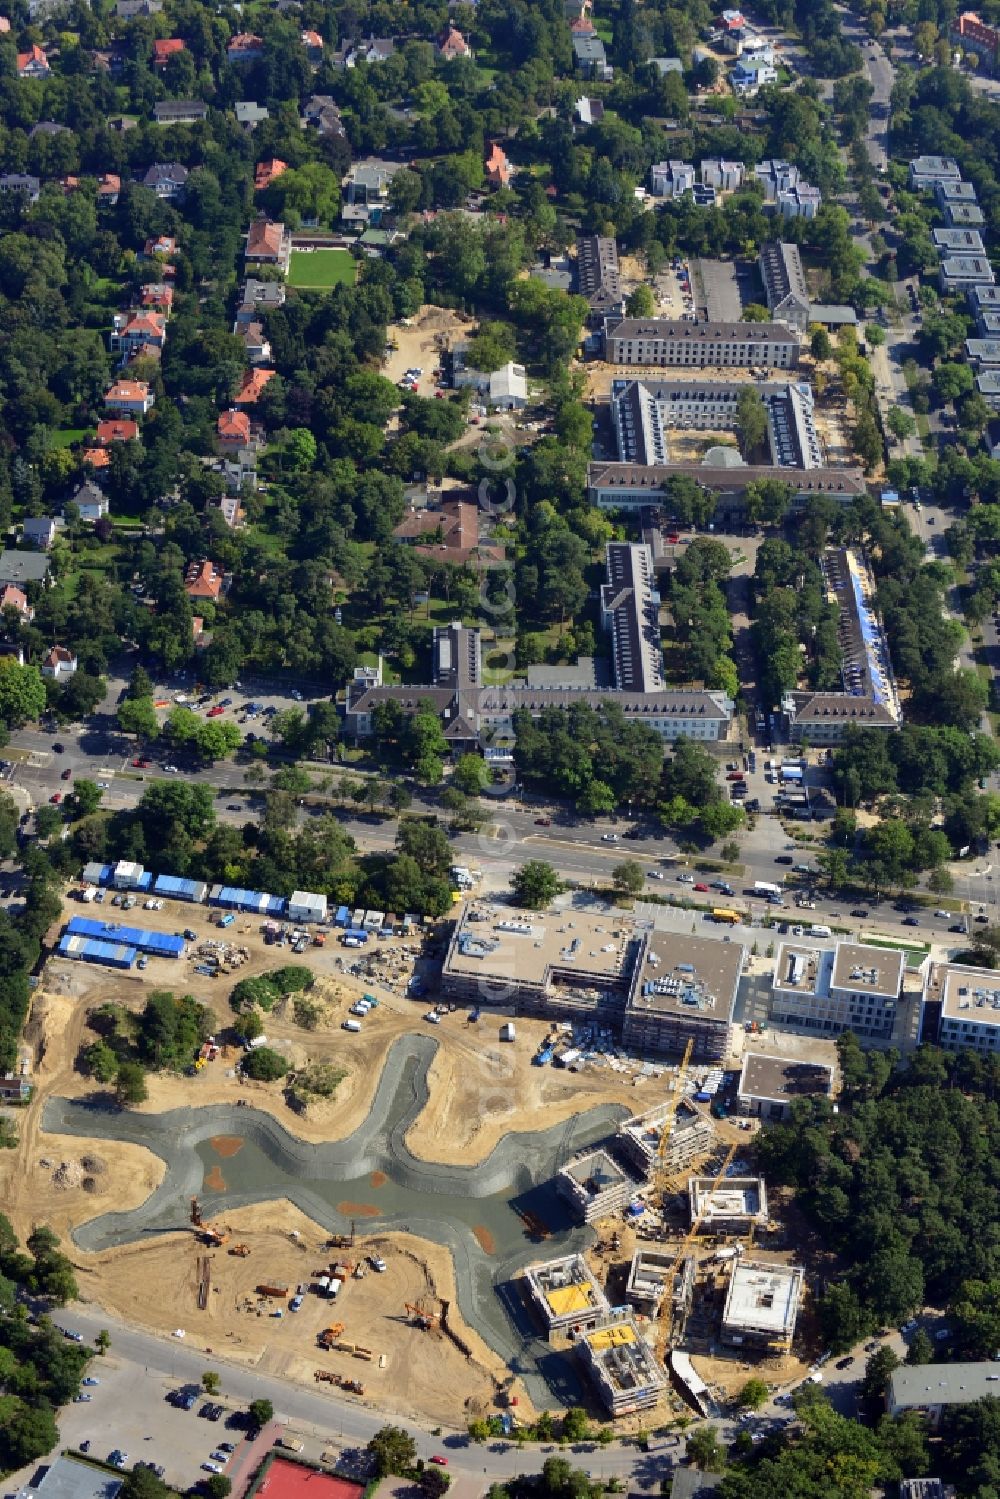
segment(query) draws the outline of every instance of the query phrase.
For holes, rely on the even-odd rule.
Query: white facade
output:
[[[677,198],[694,188],[696,178],[694,165],[677,159],[655,164],[650,168],[650,189],[654,196],[669,198]]]
[[[325,895],[296,890],[290,896],[288,906],[288,915],[291,920],[323,922],[327,919],[327,899]]]

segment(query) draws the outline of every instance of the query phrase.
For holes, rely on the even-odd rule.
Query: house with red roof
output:
[[[49,651],[43,659],[40,666],[41,675],[58,681],[75,674],[78,664],[77,657],[67,648],[56,644]]]
[[[182,38],[173,37],[155,40],[153,44],[153,66],[159,69],[165,67],[171,57],[187,49],[186,45]]]
[[[265,218],[258,218],[251,224],[248,236],[245,258],[247,262],[274,265],[287,274],[289,266],[291,250],[291,236],[282,222],[270,221]]]
[[[8,608],[16,610],[21,617],[29,622],[34,618],[34,611],[23,591],[15,585],[7,584],[0,591],[0,614]]]
[[[473,53],[461,32],[449,25],[439,39],[437,45],[438,54],[443,60],[448,61],[458,58],[473,58]]]
[[[184,588],[189,598],[217,600],[221,592],[223,581],[223,570],[207,558],[199,561],[192,561],[186,570]]]
[[[105,398],[105,405],[121,414],[146,415],[155,403],[155,397],[147,382],[122,379],[115,382],[107,392]]]
[[[165,282],[154,282],[142,286],[140,294],[140,305],[145,309],[152,309],[168,316],[172,308],[174,293],[173,288]]]
[[[98,205],[113,206],[117,205],[121,190],[121,179],[119,174],[107,173],[98,177],[97,201]]]
[[[110,467],[110,456],[106,448],[100,447],[93,447],[82,450],[82,460],[96,470],[101,470]]]
[[[270,380],[277,374],[274,369],[257,367],[246,372],[240,389],[233,401],[234,406],[243,406],[256,404]]]
[[[245,412],[232,408],[220,415],[217,421],[217,447],[224,452],[234,451],[249,445],[251,438],[251,427],[250,416]]]
[[[285,161],[275,158],[258,163],[255,170],[255,178],[254,189],[256,193],[265,190],[280,176],[288,169],[288,165]]]
[[[243,64],[261,60],[264,55],[264,47],[262,38],[252,33],[237,33],[231,39],[227,47],[227,57],[230,62]]]
[[[18,78],[37,79],[44,79],[50,77],[51,69],[44,51],[38,44],[32,44],[30,48],[25,52],[17,54],[17,74]]]
[[[491,185],[499,187],[508,187],[512,176],[512,172],[509,161],[505,153],[498,143],[492,141],[484,165],[486,179]]]
[[[98,423],[95,441],[99,448],[105,448],[113,442],[128,442],[137,440],[139,433],[138,425],[134,419],[104,419]]]
[[[166,338],[166,318],[164,314],[154,311],[143,310],[115,316],[113,330],[110,336],[111,351],[121,353],[123,363],[135,358],[140,351],[156,350],[161,354]]]
[[[317,62],[321,59],[324,47],[323,39],[317,31],[310,29],[302,29],[300,37],[301,43],[310,59],[310,61]]]

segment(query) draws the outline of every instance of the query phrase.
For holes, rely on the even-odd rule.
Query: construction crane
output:
[[[667,1168],[667,1153],[679,1103],[683,1095],[687,1072],[694,1046],[694,1038],[689,1038],[676,1076],[674,1088],[670,1097],[661,1125],[654,1170],[656,1184],[661,1198],[661,1211],[670,1173]]]
[[[664,1278],[664,1294],[661,1304],[656,1345],[656,1353],[660,1362],[664,1362],[671,1329],[669,1321],[671,1314],[671,1295],[674,1279],[699,1230],[711,1199],[721,1184],[740,1146],[740,1141],[735,1141],[729,1146],[715,1177],[707,1191],[702,1194],[701,1204],[692,1221],[691,1226]]]

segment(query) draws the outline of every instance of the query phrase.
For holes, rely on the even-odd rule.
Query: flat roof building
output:
[[[718,511],[737,519],[746,513],[745,495],[750,485],[766,481],[777,481],[791,485],[793,504],[804,503],[816,495],[827,495],[844,505],[869,492],[860,469],[830,466],[802,471],[770,464],[745,464],[735,449],[712,448],[703,460],[646,464],[603,460],[590,463],[587,474],[588,499],[599,508],[629,511],[653,509],[669,504],[671,480],[681,475],[716,494]],[[721,452],[727,456],[720,462]]]
[[[42,1479],[30,1489],[32,1499],[114,1499],[122,1486],[123,1478],[70,1456],[60,1455],[45,1469]]]
[[[632,1311],[620,1308],[610,1316],[600,1328],[583,1333],[577,1345],[582,1362],[602,1402],[611,1415],[618,1417],[655,1406],[665,1391],[667,1383],[663,1370],[640,1332]]]
[[[948,962],[937,962],[930,965],[923,990],[920,1041],[934,1042],[949,1050],[971,1050],[983,1055],[1000,1051],[1000,973],[988,969]]]
[[[948,181],[961,182],[961,173],[957,163],[952,158],[929,155],[923,155],[911,160],[909,164],[910,185],[915,188],[937,190],[938,183]]]
[[[804,1270],[800,1267],[745,1260],[735,1262],[726,1296],[722,1319],[721,1340],[724,1344],[777,1350],[791,1347],[804,1283]]]
[[[631,1261],[626,1286],[626,1300],[641,1314],[653,1318],[658,1316],[662,1302],[673,1282],[673,1269],[678,1257],[673,1249],[647,1247],[638,1248]],[[682,1266],[694,1265],[693,1255],[682,1261]],[[693,1285],[693,1272],[690,1277]]]
[[[557,1189],[570,1205],[579,1221],[591,1223],[620,1212],[633,1196],[639,1185],[608,1151],[597,1148],[574,1158],[559,1169],[555,1178]]]
[[[939,271],[939,287],[946,293],[966,289],[973,285],[981,284],[992,285],[996,281],[989,259],[984,255],[971,254],[967,255],[949,255],[942,259]]]
[[[573,911],[527,912],[477,899],[470,902],[459,919],[444,962],[441,988],[451,997],[515,1006],[528,1013],[547,1014],[563,1011],[585,1015],[605,1010],[618,1019],[634,967],[637,939],[634,927],[626,918]]]
[[[730,1050],[732,1017],[747,951],[742,944],[695,937],[684,934],[654,930],[643,935],[625,1012],[623,1038],[626,1045],[654,1052],[682,1052],[690,1038],[695,1058],[718,1060]]]
[[[945,1407],[955,1405],[971,1405],[983,1398],[1000,1399],[1000,1366],[991,1361],[978,1362],[938,1363],[915,1366],[902,1365],[890,1374],[886,1397],[887,1410],[891,1417],[913,1410],[923,1415],[933,1429],[937,1427]]]
[[[883,1039],[891,1038],[905,967],[905,954],[896,950],[843,941],[833,946],[812,947],[794,940],[780,943],[774,965],[771,1022],[833,1035],[849,1030],[861,1037]]]
[[[790,1116],[791,1104],[798,1098],[832,1096],[833,1070],[829,1065],[748,1051],[744,1057],[737,1092],[739,1114],[774,1121],[784,1121]]]
[[[932,230],[932,240],[941,258],[950,255],[970,255],[985,256],[986,247],[981,236],[977,230],[964,227],[937,227]]]
[[[716,1187],[713,1177],[692,1176],[689,1181],[689,1208],[692,1226],[705,1233],[747,1235],[752,1229],[765,1228],[769,1221],[765,1181],[761,1178],[745,1177],[724,1178]]]
[[[693,1103],[682,1097],[674,1105],[672,1099],[621,1124],[616,1132],[615,1147],[642,1179],[648,1178],[657,1165],[661,1164],[672,1173],[710,1151],[715,1132],[710,1118]],[[669,1133],[666,1145],[662,1144],[663,1128],[669,1123]]]
[[[556,1333],[579,1332],[586,1328],[596,1326],[611,1310],[606,1297],[581,1254],[572,1254],[554,1260],[527,1266],[524,1275],[529,1301],[541,1318],[550,1341]]]

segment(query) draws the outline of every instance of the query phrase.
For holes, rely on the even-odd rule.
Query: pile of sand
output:
[[[81,1186],[86,1173],[80,1163],[75,1161],[63,1161],[54,1171],[52,1177],[52,1184],[60,1190],[64,1190]]]

